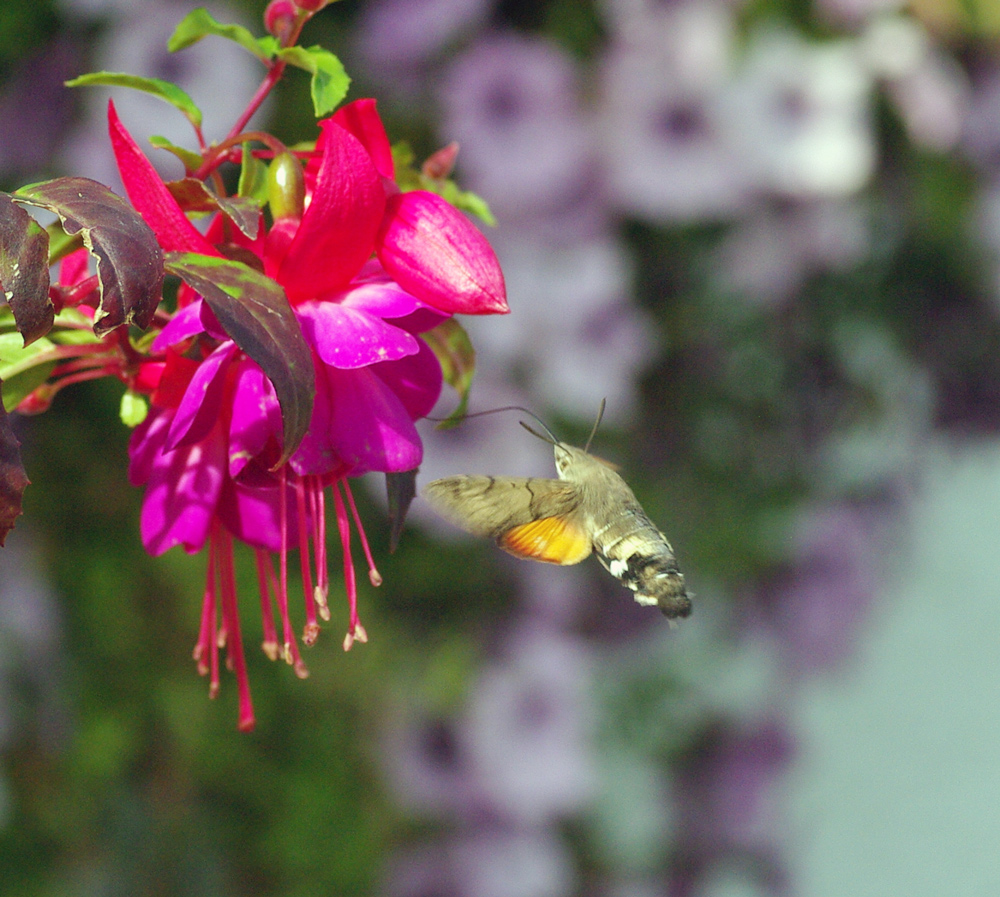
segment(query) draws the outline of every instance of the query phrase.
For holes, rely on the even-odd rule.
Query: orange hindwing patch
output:
[[[500,547],[517,556],[560,565],[577,564],[591,554],[592,542],[588,533],[571,519],[563,517],[548,517],[535,520],[512,528],[498,538]]]

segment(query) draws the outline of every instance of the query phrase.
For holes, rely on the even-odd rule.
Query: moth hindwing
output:
[[[441,516],[474,535],[493,538],[501,548],[517,556],[561,565],[576,564],[594,552],[607,570],[632,591],[638,604],[659,606],[669,619],[689,616],[691,603],[670,542],[649,519],[625,481],[608,465],[586,451],[552,439],[558,479],[481,476],[452,476],[427,483],[421,493]]]

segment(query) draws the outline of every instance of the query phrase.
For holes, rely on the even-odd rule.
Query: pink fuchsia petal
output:
[[[238,364],[233,393],[229,440],[229,475],[234,478],[240,475],[249,461],[257,458],[270,447],[268,457],[260,461],[268,467],[279,459],[283,429],[280,409],[272,384],[256,364],[248,359],[242,359]]]
[[[226,384],[226,373],[230,362],[239,349],[232,341],[227,341],[215,349],[200,365],[191,380],[177,409],[170,427],[165,448],[169,451],[187,445],[200,442],[220,419],[221,404]]]
[[[386,271],[402,288],[438,310],[451,313],[477,314],[508,313],[505,284],[498,260],[487,240],[464,215],[440,197],[427,191],[413,191],[390,197],[386,203],[386,213],[377,238],[377,255]]]
[[[144,546],[150,554],[158,555],[176,545],[183,545],[190,554],[201,549],[208,535],[224,479],[225,447],[220,426],[201,442],[172,451],[163,452],[171,415],[165,411],[151,417],[149,426],[143,425],[134,432],[130,446],[131,463],[130,478],[134,483],[145,482],[146,486],[140,521]]]
[[[69,286],[77,284],[89,275],[89,262],[90,254],[88,249],[82,247],[68,255],[61,261],[59,268],[58,283],[64,286]]]
[[[109,131],[113,150],[121,177],[130,201],[154,231],[161,247],[167,251],[187,251],[216,256],[221,255],[191,223],[169,191],[160,176],[123,125],[117,115],[113,102],[109,101],[108,112]]]
[[[279,487],[265,488],[249,488],[238,485],[227,479],[224,485],[217,508],[219,519],[234,536],[247,543],[271,551],[280,551],[282,542]],[[289,513],[287,522],[289,543],[296,544],[298,540],[298,530],[295,513]],[[295,495],[293,489],[287,488],[287,508],[295,509]]]
[[[355,475],[369,471],[404,471],[416,468],[422,460],[422,443],[404,404],[391,388],[368,367],[350,371],[327,368],[327,379],[330,399],[331,441],[337,454],[352,468]]]
[[[403,405],[412,420],[418,420],[430,413],[440,396],[443,383],[443,377],[440,363],[432,350],[422,340],[419,353],[394,362],[371,366],[371,371],[382,380]]]
[[[368,98],[364,98],[352,102],[341,108],[332,116],[332,120],[356,137],[367,150],[380,174],[390,181],[394,179],[394,161],[392,155],[390,142],[380,117],[376,109],[376,100]]]
[[[137,486],[145,484],[151,476],[153,465],[163,446],[170,421],[169,413],[159,409],[153,408],[144,421],[135,428],[130,437],[128,450],[129,460],[128,476],[131,484]]]
[[[192,336],[201,333],[205,330],[200,317],[201,304],[200,300],[178,310],[152,343],[152,351],[157,352],[164,352],[167,347],[175,345]]]
[[[329,301],[334,301],[343,306],[365,311],[380,318],[399,318],[410,314],[419,308],[426,308],[427,306],[402,289],[385,274],[382,281],[365,281],[352,287],[348,291],[329,297]]]
[[[374,363],[394,360],[416,353],[419,347],[417,339],[406,331],[387,323],[366,311],[328,302],[309,302],[297,307],[299,319],[305,339],[315,350],[322,361],[337,368],[348,369],[360,368]]]
[[[375,240],[385,207],[385,196],[380,177],[366,150],[356,138],[330,119],[323,123],[323,151],[314,189],[295,236],[278,269],[276,279],[282,284],[292,305],[332,291],[345,289],[373,252]]]
[[[373,366],[351,370],[340,370],[317,363],[317,390],[310,429],[289,463],[298,475],[319,474],[359,475],[370,470],[385,471],[409,470],[419,465],[422,455],[422,445],[406,407],[385,382],[372,372]]]

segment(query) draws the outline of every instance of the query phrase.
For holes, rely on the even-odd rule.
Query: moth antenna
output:
[[[532,417],[544,430],[547,436],[542,435],[523,422],[519,422],[524,428],[537,437],[554,445],[560,442],[552,431],[538,415],[525,407],[511,405],[465,414],[460,420],[464,420],[509,411],[519,411]],[[427,420],[438,422],[445,420],[445,418],[436,418],[428,416]]]
[[[540,433],[524,421],[518,421],[523,428],[536,437],[554,446],[559,444],[559,440],[555,437],[544,423],[539,420],[546,433]]]
[[[606,404],[606,398],[602,398],[600,405],[598,414],[590,434],[585,445],[584,450],[585,452],[589,451],[590,444],[595,436],[604,415]]]

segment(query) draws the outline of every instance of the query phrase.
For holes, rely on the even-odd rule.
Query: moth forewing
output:
[[[559,479],[457,476],[436,480],[424,487],[423,494],[442,516],[474,535],[492,537],[504,549],[518,556],[559,564],[574,564],[594,551],[605,568],[633,593],[637,603],[657,606],[671,619],[690,615],[691,603],[671,545],[648,517],[630,488],[611,466],[581,449],[552,440]]]
[[[509,530],[542,518],[563,517],[572,513],[579,505],[577,490],[571,483],[543,478],[526,478],[479,476],[453,476],[433,481],[424,487],[422,494],[440,514],[451,522],[474,535],[498,539]]]

